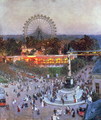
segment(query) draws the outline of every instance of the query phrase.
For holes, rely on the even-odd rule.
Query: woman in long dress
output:
[[[17,106],[17,112],[20,112],[20,108],[21,107]]]
[[[44,107],[44,101],[42,101],[42,107]]]

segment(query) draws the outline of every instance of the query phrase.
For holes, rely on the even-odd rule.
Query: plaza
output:
[[[59,78],[50,79],[52,78],[42,78],[42,76],[38,77],[40,76],[35,75],[35,78],[31,79],[28,80],[24,82],[20,81],[18,82],[16,81],[12,83],[8,83],[8,87],[4,87],[6,86],[3,84],[0,85],[0,87],[2,87],[5,89],[6,93],[6,97],[7,105],[9,105],[9,109],[8,109],[5,107],[1,107],[0,110],[0,120],[51,120],[54,115],[54,108],[57,111],[56,115],[59,119],[60,120],[82,120],[82,116],[81,118],[77,113],[77,110],[81,104],[75,104],[68,105],[70,104],[64,105],[66,104],[58,105],[59,104],[55,105],[48,104],[44,102],[43,97],[48,91],[49,89],[52,90],[54,85],[58,83],[62,82],[62,79],[58,77]],[[92,65],[89,65],[84,68],[75,76],[75,80],[77,81],[77,84],[81,86],[82,85],[86,87],[85,84],[87,85],[87,81],[90,75],[89,72],[92,71]],[[66,113],[66,109],[69,105],[70,110],[70,114]],[[75,112],[75,117],[72,116],[72,108]],[[89,86],[89,93],[91,88]],[[18,110],[18,106],[19,108],[21,110]],[[37,109],[38,111],[39,109],[39,115],[38,113]],[[27,106],[23,105],[26,104],[27,104]],[[84,103],[82,104],[86,104],[88,103]],[[59,111],[61,112],[58,113],[58,110]],[[15,71],[18,72],[18,70]],[[86,68],[86,72],[85,70]],[[81,74],[81,78],[80,76]],[[85,79],[85,83],[84,81]],[[83,71],[85,72],[82,72]]]

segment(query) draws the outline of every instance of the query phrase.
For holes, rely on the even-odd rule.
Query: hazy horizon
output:
[[[55,23],[57,28],[57,34],[77,35],[86,35],[84,34],[91,35],[96,35],[101,33],[101,0],[96,1],[94,0],[0,0],[0,34],[5,35],[11,35],[18,34],[22,34],[24,24],[30,17],[38,14],[42,14],[47,16],[51,18]]]
[[[97,36],[101,35],[101,34],[58,34],[55,36],[61,35],[74,36],[79,35],[77,36],[81,35],[79,36],[85,35],[89,35],[87,36],[94,35],[94,36],[99,35]],[[4,36],[9,35],[7,36],[12,35],[24,35],[22,34],[0,34],[0,36]]]

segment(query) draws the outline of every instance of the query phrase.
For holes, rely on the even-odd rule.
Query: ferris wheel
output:
[[[43,15],[35,15],[33,16],[26,21],[23,28],[23,33],[26,40],[26,37],[33,36],[35,39],[39,40],[43,40],[48,38],[52,38],[56,36],[56,26],[52,19],[49,19],[51,18]]]

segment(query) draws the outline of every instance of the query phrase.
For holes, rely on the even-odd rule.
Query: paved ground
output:
[[[75,118],[74,118],[70,115],[64,114],[65,112],[65,107],[63,107],[47,105],[44,107],[42,107],[42,103],[41,105],[39,98],[36,102],[35,105],[39,108],[40,112],[40,115],[37,115],[36,111],[33,112],[32,107],[30,104],[30,101],[28,101],[29,107],[27,108],[22,108],[20,112],[17,112],[17,106],[21,106],[23,102],[23,100],[26,96],[27,95],[33,96],[32,95],[34,94],[32,93],[37,93],[39,91],[44,89],[43,85],[44,86],[50,85],[51,87],[51,82],[43,82],[43,83],[39,81],[39,82],[32,81],[32,82],[25,82],[25,84],[27,83],[27,85],[26,86],[21,83],[15,82],[15,84],[11,85],[11,82],[8,87],[9,88],[5,88],[4,85],[1,84],[0,86],[4,88],[8,95],[6,98],[7,100],[7,104],[9,104],[9,109],[8,111],[5,107],[1,107],[0,110],[0,120],[52,120],[50,119],[53,114],[53,112],[54,108],[59,109],[63,110],[62,111],[62,115],[61,115],[59,120],[81,120],[83,119],[76,114]],[[87,81],[88,80],[90,75],[89,73],[92,69],[92,66],[88,66],[82,70],[77,74],[75,78],[78,78],[81,74],[81,76],[80,80],[83,79],[85,80],[83,81]],[[17,86],[19,86],[21,84],[23,88],[23,92],[20,91]],[[76,112],[76,108],[78,108],[79,106],[80,105],[75,105],[77,106],[70,106],[70,108],[74,108]],[[12,104],[14,98],[15,99],[17,100],[16,104]],[[19,92],[20,92],[21,96],[19,97],[17,97],[17,93]],[[27,86],[29,86],[29,90],[27,92]],[[82,81],[80,81],[80,82],[77,83],[82,84]],[[18,92],[16,93],[15,94],[14,89]],[[39,79],[38,76],[36,79],[40,80]],[[37,88],[35,87],[40,86]],[[85,72],[82,72],[83,71]]]

